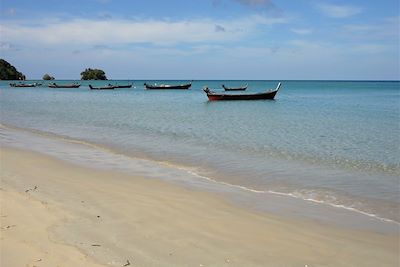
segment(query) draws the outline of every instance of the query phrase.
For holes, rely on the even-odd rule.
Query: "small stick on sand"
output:
[[[122,266],[126,266],[130,265],[130,261],[128,260],[127,259],[127,263]]]
[[[8,229],[12,227],[15,227],[17,225],[9,225],[5,227],[2,228],[4,229]]]
[[[100,247],[102,245],[96,244],[92,244],[92,246]]]
[[[34,188],[29,189],[25,190],[26,193],[30,191],[33,191],[37,189],[38,188],[35,184]]]

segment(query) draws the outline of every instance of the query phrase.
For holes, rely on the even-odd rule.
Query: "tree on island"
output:
[[[54,80],[55,78],[54,77],[49,75],[49,74],[46,73],[42,78],[44,80]]]
[[[81,72],[81,80],[107,80],[106,76],[104,71],[99,69],[94,69],[88,68],[84,70],[86,71]]]
[[[26,76],[20,72],[17,71],[17,69],[5,60],[4,59],[0,59],[0,80],[25,80],[26,78]]]

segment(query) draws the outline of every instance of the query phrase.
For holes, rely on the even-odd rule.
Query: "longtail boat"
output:
[[[226,87],[223,83],[222,86],[223,87],[225,91],[243,91],[247,89],[248,85],[247,83],[246,85],[239,87]]]
[[[131,88],[132,86],[132,84],[128,85],[114,85],[115,88]]]
[[[191,87],[192,83],[193,82],[191,82],[187,84],[175,85],[162,84],[158,85],[150,85],[146,83],[144,83],[145,88],[148,89],[189,89]]]
[[[276,88],[264,92],[251,94],[233,94],[217,93],[212,91],[207,87],[203,89],[207,96],[210,101],[225,100],[257,100],[268,99],[272,100],[275,96],[279,90],[281,86],[281,83],[279,82]]]
[[[98,87],[94,87],[89,84],[90,85],[88,85],[91,90],[114,90],[115,88],[116,87],[110,84],[108,86]]]
[[[48,87],[51,88],[79,88],[80,86],[80,84],[61,84],[52,83],[48,84]]]
[[[10,83],[10,85],[9,83],[10,87],[35,87],[39,85],[40,84],[34,83],[30,84],[20,83]]]

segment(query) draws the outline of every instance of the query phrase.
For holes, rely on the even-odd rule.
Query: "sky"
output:
[[[0,57],[8,61],[30,79],[40,79],[46,72],[58,79],[78,79],[85,68],[101,68],[109,79],[216,79],[265,80],[400,80],[399,19],[399,0],[189,0],[16,0],[0,0]]]

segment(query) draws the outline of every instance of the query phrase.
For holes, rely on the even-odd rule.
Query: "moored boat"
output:
[[[80,84],[61,84],[52,83],[48,84],[48,87],[51,88],[79,88],[80,86]]]
[[[88,85],[91,90],[114,90],[115,88],[116,87],[110,84],[107,86],[97,87],[93,87],[93,86],[89,84],[90,85]]]
[[[279,82],[276,88],[264,92],[251,94],[233,94],[217,93],[212,91],[207,87],[203,89],[207,96],[210,101],[225,100],[257,100],[268,99],[272,100],[275,96],[279,90],[281,86],[281,83]]]
[[[144,83],[145,88],[148,89],[189,89],[191,87],[192,83],[191,81],[190,83],[178,85],[172,85],[164,84],[156,85],[158,84],[151,85]]]
[[[128,84],[130,85],[114,85],[115,88],[131,88],[132,86],[132,84]]]
[[[226,87],[223,83],[222,86],[223,87],[225,91],[243,91],[247,89],[248,85],[247,83],[246,85],[239,87]]]
[[[35,87],[39,85],[40,84],[34,83],[30,84],[20,83],[10,83],[10,85],[9,83],[10,87]]]

